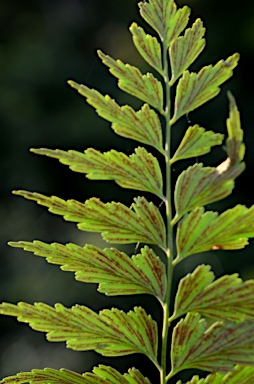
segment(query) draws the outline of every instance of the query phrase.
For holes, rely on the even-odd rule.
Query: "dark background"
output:
[[[138,55],[132,43],[128,27],[134,20],[142,23],[138,15],[136,1],[96,0],[2,0],[0,4],[0,123],[1,130],[0,153],[0,214],[1,220],[0,243],[1,249],[0,290],[1,300],[15,303],[19,301],[43,301],[51,305],[59,301],[68,307],[76,303],[88,305],[96,310],[114,305],[126,310],[141,303],[159,322],[160,310],[154,300],[144,296],[112,298],[108,299],[96,292],[96,286],[83,284],[75,281],[72,273],[62,273],[57,266],[48,265],[43,258],[36,258],[32,254],[10,248],[5,244],[10,240],[32,240],[37,239],[48,242],[75,242],[81,245],[93,243],[101,247],[105,246],[99,235],[76,231],[76,226],[48,213],[45,209],[11,194],[12,189],[25,189],[51,195],[83,201],[92,196],[102,196],[104,201],[117,200],[129,204],[137,193],[133,191],[123,191],[112,183],[87,181],[83,175],[74,173],[56,161],[29,153],[30,147],[42,147],[83,150],[90,146],[104,150],[115,148],[131,153],[136,143],[116,136],[110,128],[110,124],[97,117],[93,109],[65,83],[70,78],[111,95],[121,104],[130,102],[136,109],[140,106],[139,102],[117,90],[115,80],[100,63],[96,56],[97,48],[123,61],[138,66],[146,72],[147,67]],[[219,97],[190,115],[191,121],[218,132],[224,132],[228,109],[226,90],[231,89],[235,95],[241,112],[247,147],[246,161],[247,171],[238,178],[234,194],[211,208],[220,210],[231,207],[239,202],[250,206],[253,202],[254,189],[253,176],[254,153],[253,108],[254,22],[254,2],[248,1],[239,6],[239,1],[189,0],[178,1],[178,5],[189,4],[192,8],[192,21],[199,16],[203,19],[207,28],[207,47],[192,69],[197,70],[203,65],[214,63],[238,50],[242,56],[234,78],[225,84]],[[0,339],[0,377],[47,366],[58,369],[63,367],[81,372],[87,371],[100,362],[113,365],[123,372],[134,365],[156,381],[154,368],[149,366],[146,359],[135,355],[124,359],[104,359],[92,352],[76,352],[66,349],[63,343],[55,344],[47,343],[43,334],[32,331],[29,327],[10,318],[1,318]],[[176,272],[176,281],[199,263],[204,262],[211,264],[217,275],[241,271],[243,279],[254,278],[253,245],[241,251],[229,253],[219,251],[191,257],[179,266]],[[207,164],[217,164],[224,159],[222,150],[214,150],[213,156],[201,158]],[[176,144],[187,125],[186,119],[182,118],[180,123],[174,127],[174,135]],[[131,255],[135,250],[135,244],[125,248]],[[183,165],[179,165],[174,171],[176,176]]]

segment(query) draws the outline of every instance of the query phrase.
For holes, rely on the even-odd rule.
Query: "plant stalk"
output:
[[[168,56],[168,48],[165,43],[165,38],[162,42],[163,46],[163,61],[164,79],[165,101],[165,108],[164,112],[165,122],[165,150],[166,172],[166,200],[165,204],[166,208],[167,240],[167,248],[166,252],[167,258],[167,290],[163,307],[163,320],[162,339],[161,362],[160,384],[166,384],[167,355],[167,351],[168,331],[169,327],[168,320],[170,313],[170,300],[172,284],[173,264],[172,265],[173,257],[173,228],[171,223],[172,219],[171,192],[171,163],[170,165],[171,131],[170,118],[171,114],[170,107],[170,90],[169,79]]]

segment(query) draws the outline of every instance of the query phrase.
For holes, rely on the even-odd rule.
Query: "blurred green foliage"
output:
[[[44,301],[49,304],[60,302],[68,306],[78,303],[85,304],[95,309],[113,305],[127,309],[141,301],[143,306],[156,312],[154,316],[157,321],[161,313],[153,301],[144,296],[133,299],[108,299],[97,293],[95,285],[86,285],[75,281],[72,274],[60,272],[57,266],[48,266],[44,260],[6,246],[8,240],[35,240],[86,243],[94,243],[98,246],[106,246],[98,235],[77,232],[75,225],[47,213],[45,209],[11,195],[12,189],[25,189],[83,201],[92,196],[101,196],[104,201],[116,199],[129,204],[136,191],[127,192],[108,182],[94,182],[85,180],[83,175],[73,173],[66,167],[53,160],[33,155],[28,151],[30,147],[41,147],[83,150],[90,146],[104,150],[112,148],[120,149],[130,153],[136,143],[116,136],[108,123],[97,117],[92,108],[85,104],[84,100],[65,84],[70,78],[111,95],[121,104],[129,102],[136,108],[140,103],[116,89],[116,81],[101,64],[96,55],[97,48],[123,61],[140,67],[144,72],[148,69],[133,47],[128,27],[133,20],[140,22],[137,12],[136,0],[121,1],[112,0],[2,0],[0,4],[0,118],[1,130],[0,153],[0,206],[1,228],[0,232],[1,258],[0,280],[1,284],[1,301]],[[224,86],[220,96],[189,116],[191,121],[218,132],[224,132],[228,108],[225,92],[230,88],[235,95],[241,112],[247,150],[247,171],[237,179],[235,193],[220,204],[213,205],[211,209],[226,209],[239,202],[249,206],[254,203],[254,187],[253,178],[254,150],[253,110],[254,96],[252,88],[254,56],[254,2],[249,0],[239,7],[239,1],[189,0],[179,0],[178,5],[189,4],[192,9],[192,21],[199,16],[203,19],[207,28],[207,48],[193,69],[215,62],[238,50],[241,55],[240,64],[232,80]],[[66,350],[64,346],[46,343],[43,336],[8,318],[1,320],[0,347],[0,377],[35,368],[59,368],[63,367],[81,372],[88,370],[102,360],[94,353],[81,353]],[[241,271],[243,278],[254,278],[253,246],[242,251],[230,253],[218,251],[192,257],[179,266],[178,279],[202,261],[212,264],[217,275]],[[218,164],[224,153],[214,150],[213,157],[205,156],[203,162]],[[187,126],[187,121],[182,118],[175,133],[176,145]],[[137,356],[124,359],[120,366],[123,371],[137,362]],[[110,365],[119,367],[119,359],[110,359]],[[129,245],[125,251],[135,253],[135,245]],[[139,356],[139,368],[148,363]],[[174,170],[176,176],[185,164]]]

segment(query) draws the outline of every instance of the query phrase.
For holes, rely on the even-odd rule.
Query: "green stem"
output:
[[[172,218],[171,195],[171,170],[170,157],[171,137],[170,114],[170,88],[169,84],[168,61],[168,48],[163,41],[163,66],[164,72],[165,94],[165,125],[166,129],[165,142],[166,177],[166,203],[165,201],[166,209],[167,231],[168,235],[167,240],[167,248],[166,252],[167,258],[167,290],[164,304],[163,305],[163,319],[162,340],[161,361],[161,365],[160,384],[166,384],[167,353],[168,329],[169,329],[168,320],[170,312],[170,300],[172,284],[173,264],[172,265],[173,255],[173,229],[171,223]]]

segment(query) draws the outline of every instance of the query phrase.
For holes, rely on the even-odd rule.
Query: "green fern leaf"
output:
[[[69,309],[60,304],[55,304],[55,308],[49,306],[43,303],[36,303],[33,305],[21,302],[16,305],[5,303],[0,304],[0,313],[4,315],[15,316],[18,321],[28,323],[32,329],[47,333],[47,340],[53,342],[59,342],[66,341],[67,347],[78,351],[94,350],[104,356],[121,356],[136,353],[142,353],[149,357],[152,361],[156,363],[157,346],[158,342],[157,325],[152,319],[150,315],[147,315],[144,309],[140,307],[135,307],[133,311],[126,313],[120,310],[114,308],[110,310],[103,310],[98,314],[84,306],[76,305]]]
[[[49,368],[46,368],[42,370],[34,369],[30,372],[21,372],[14,376],[7,377],[0,381],[0,384],[24,384],[22,383],[41,384],[51,383],[60,384],[58,383],[65,384],[85,384],[89,383],[83,375],[65,369],[57,370]]]
[[[141,374],[137,369],[133,368],[128,370],[128,374],[121,375],[118,371],[113,368],[102,365],[93,368],[93,373],[80,374],[64,369],[57,370],[49,368],[42,370],[35,369],[30,372],[21,372],[16,375],[8,377],[0,381],[0,384],[21,384],[25,383],[38,384],[44,384],[49,382],[51,384],[99,384],[150,384],[150,381]]]
[[[210,375],[205,378],[200,379],[199,376],[196,375],[192,377],[191,381],[188,381],[184,383],[186,384],[222,384],[222,379],[224,375],[219,373],[215,373]],[[183,383],[180,379],[176,384],[183,384]],[[227,383],[230,384],[231,384],[231,382]]]
[[[223,376],[222,379],[221,383],[230,384],[240,384],[238,383],[245,384],[252,384],[254,381],[254,367],[252,366],[247,366],[237,365],[234,370],[233,372],[230,372]],[[219,378],[219,373],[218,376]]]
[[[32,242],[10,242],[9,245],[20,248],[46,258],[49,263],[61,265],[61,270],[75,272],[75,278],[79,281],[99,284],[98,291],[109,296],[139,294],[149,294],[153,295],[162,301],[164,299],[166,288],[166,276],[165,265],[161,262],[160,258],[155,255],[154,251],[146,246],[141,249],[141,253],[131,258],[124,253],[112,248],[103,250],[91,245],[86,245],[84,248],[74,244],[63,245],[58,243],[48,244],[38,241]]]
[[[86,178],[94,180],[113,180],[119,185],[124,188],[135,189],[152,193],[163,199],[165,199],[162,192],[162,176],[159,164],[156,158],[144,148],[139,147],[135,149],[135,153],[129,156],[125,155],[124,153],[113,150],[103,153],[92,148],[88,148],[84,153],[72,150],[67,151],[46,149],[31,149],[31,151],[37,154],[44,155],[58,159],[62,163],[70,166],[71,170],[82,173],[87,173]]]
[[[212,131],[207,131],[203,128],[198,125],[193,126],[188,128],[180,144],[173,157],[171,158],[170,163],[172,164],[176,161],[193,157],[197,157],[206,154],[210,152],[212,146],[219,145],[223,142],[224,135],[221,134],[217,134]]]
[[[84,384],[88,383],[84,377],[84,376],[66,369],[57,370],[49,368],[46,368],[42,370],[38,369],[34,369],[30,372],[21,372],[14,376],[10,376],[0,381],[1,384],[11,384],[36,383],[40,384],[49,383],[56,383],[71,384],[75,383],[78,384]]]
[[[231,77],[233,73],[233,70],[237,65],[239,58],[239,54],[236,53],[225,60],[220,60],[214,67],[211,65],[202,68],[199,73],[190,73],[189,71],[185,71],[178,84],[176,92],[175,105],[175,109],[173,117],[171,120],[171,124],[173,124],[182,116],[194,110],[219,94],[220,90],[219,86]]]
[[[152,202],[148,202],[144,197],[135,198],[132,206],[133,210],[120,203],[113,202],[109,203],[103,203],[97,198],[92,198],[88,200],[83,204],[75,200],[68,200],[66,201],[55,196],[48,197],[41,194],[24,191],[14,191],[13,193],[35,201],[39,204],[48,207],[50,212],[63,216],[65,220],[72,221],[79,223],[78,228],[85,231],[96,232],[102,232],[102,236],[107,242],[120,244],[125,243],[133,243],[140,242],[144,243],[155,244],[159,246],[163,249],[165,248],[166,234],[165,225],[159,211]]]
[[[143,18],[158,34],[167,47],[177,38],[184,29],[188,23],[190,13],[190,9],[186,6],[178,10],[173,0],[163,0],[159,2],[158,0],[152,0],[148,2],[140,2],[139,5],[140,9],[140,13]]]
[[[134,44],[142,57],[143,57],[145,61],[159,73],[163,76],[162,59],[161,45],[156,38],[150,35],[145,33],[143,29],[135,23],[132,23],[130,30],[132,34]]]
[[[108,95],[104,96],[96,90],[90,89],[84,85],[72,81],[68,81],[68,84],[79,92],[83,96],[87,98],[87,102],[95,108],[98,115],[112,123],[112,128],[116,134],[132,139],[145,144],[151,145],[163,154],[164,150],[162,144],[162,130],[159,118],[155,111],[146,104],[136,113],[130,106],[126,105],[121,107]]]
[[[250,365],[254,365],[254,321],[246,321],[239,323],[229,323],[217,322],[208,328],[205,320],[198,314],[188,313],[186,317],[180,320],[173,331],[171,356],[172,362],[172,372],[176,373],[185,369],[191,369],[195,368],[207,371],[225,373],[233,370],[235,364]]]
[[[191,381],[186,382],[185,384],[252,384],[254,381],[254,367],[252,366],[246,366],[236,365],[233,371],[226,374],[216,373],[214,373],[209,375],[205,378],[199,379],[199,377],[198,376],[194,376]],[[181,380],[176,384],[182,384]]]
[[[170,82],[171,87],[174,83],[183,73],[196,59],[203,50],[205,46],[205,40],[203,36],[205,32],[205,29],[201,20],[197,19],[191,28],[186,29],[184,36],[179,37],[171,44],[169,52],[170,53],[170,57],[172,76]]]
[[[230,195],[234,187],[234,179],[242,173],[245,168],[244,163],[236,164],[232,167],[230,165],[230,158],[225,161],[216,168],[210,167],[203,167],[203,163],[196,163],[192,166],[188,167],[187,170],[183,171],[177,180],[175,190],[175,198],[176,214],[173,223],[180,219],[183,215],[197,207],[200,207],[222,199]]]
[[[176,296],[174,313],[172,318],[177,318],[188,312],[197,312],[203,315],[219,320],[226,320],[234,322],[244,321],[245,317],[254,319],[254,280],[243,282],[238,276],[238,274],[229,275],[225,275],[216,280],[214,274],[210,271],[211,267],[207,265],[200,265],[190,274],[181,279]]]
[[[226,211],[220,215],[216,212],[209,211],[204,213],[204,208],[198,208],[193,211],[182,219],[178,226],[177,235],[177,243],[178,257],[175,261],[175,263],[192,254],[213,250],[223,249],[227,250],[240,249],[245,247],[248,243],[248,238],[254,238],[254,205],[249,209],[242,205],[238,205],[233,208]]]
[[[143,376],[140,371],[134,368],[128,370],[128,374],[124,374],[123,376],[117,371],[113,368],[102,365],[98,365],[100,366],[93,369],[94,374],[91,374],[87,373],[88,377],[93,379],[98,377],[101,380],[105,380],[105,382],[105,384],[140,384],[150,384],[150,383],[149,379]],[[98,381],[98,384],[102,383],[103,384],[104,382],[102,381]],[[91,381],[92,384],[95,381]]]
[[[231,160],[232,165],[236,164],[242,161],[244,157],[245,151],[245,146],[242,141],[243,141],[243,131],[241,128],[240,115],[234,98],[232,94],[228,91],[228,95],[230,103],[230,113],[227,122],[228,138],[226,142],[226,151],[228,156]]]
[[[98,54],[104,64],[109,67],[110,71],[115,77],[119,79],[118,84],[119,88],[124,91],[132,95],[149,104],[155,108],[161,113],[163,113],[163,91],[162,84],[154,77],[152,73],[147,73],[146,75],[142,75],[138,68],[135,67],[128,64],[124,64],[121,60],[115,60],[109,56],[98,50]]]
[[[214,373],[212,374],[211,374],[205,378],[200,379],[199,376],[196,375],[192,377],[191,381],[188,381],[183,384],[222,384],[222,379],[224,376],[223,374],[219,373]],[[175,384],[182,384],[184,383],[180,380]],[[231,382],[228,382],[228,384],[231,384]]]

